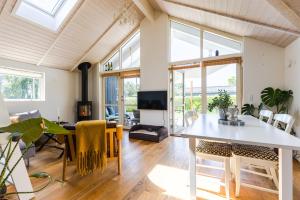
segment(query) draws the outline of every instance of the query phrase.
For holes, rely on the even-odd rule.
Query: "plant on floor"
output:
[[[215,108],[218,108],[219,109],[220,119],[227,120],[227,112],[229,107],[233,105],[233,102],[229,94],[226,90],[219,90],[218,92],[218,96],[213,98],[211,103],[208,104],[208,109],[211,113]]]
[[[0,175],[0,199],[4,198],[4,197],[9,195],[16,194],[33,193],[31,192],[19,192],[7,193],[5,184],[12,173],[16,167],[23,158],[26,152],[32,147],[33,143],[41,137],[45,132],[49,133],[58,134],[67,134],[68,131],[55,123],[43,118],[36,118],[34,119],[30,119],[17,123],[9,125],[10,126],[0,128],[0,134],[6,134],[5,136],[7,141],[5,146],[0,147],[0,157],[2,168]],[[12,156],[17,148],[19,148],[19,143],[21,139],[26,143],[26,147],[22,154],[18,159],[13,165],[12,167],[8,167],[9,163],[11,160]],[[42,190],[48,186],[52,180],[51,176],[44,172],[38,172],[31,175],[29,177],[38,178],[48,178],[48,184],[39,189],[32,192],[37,192]]]
[[[275,110],[275,113],[288,113],[289,106],[291,105],[291,101],[293,97],[293,91],[291,90],[282,90],[278,88],[276,89],[271,88],[273,87],[267,87],[269,88],[265,88],[261,93],[261,99],[264,105],[271,109]]]
[[[247,115],[251,115],[257,117],[258,117],[259,113],[262,108],[266,108],[273,111],[275,114],[278,113],[288,113],[288,110],[291,104],[293,97],[293,91],[291,90],[282,90],[278,88],[275,89],[271,87],[268,87],[261,91],[261,99],[262,103],[257,107],[256,107],[252,104],[244,104],[242,108],[242,114]]]

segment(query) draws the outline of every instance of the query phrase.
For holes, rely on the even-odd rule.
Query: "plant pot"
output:
[[[4,199],[4,195],[6,194],[7,190],[7,186],[5,185],[2,187],[0,187],[0,199]]]
[[[219,109],[219,116],[221,120],[227,120],[227,115],[228,109],[227,108],[225,109]]]

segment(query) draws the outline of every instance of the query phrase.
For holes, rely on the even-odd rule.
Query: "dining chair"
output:
[[[278,170],[278,156],[272,148],[253,145],[232,144],[233,157],[235,161],[235,170],[236,192],[236,196],[238,197],[240,193],[240,186],[241,184],[248,187],[268,192],[278,193],[278,190],[271,189],[259,186],[249,184],[245,183],[241,183],[240,172],[243,171],[257,175],[263,176],[272,179],[277,189],[278,189],[278,179],[277,175],[276,170]],[[286,127],[284,131],[289,134],[290,134],[291,129],[295,120],[291,115],[285,114],[277,114],[274,116],[274,120],[273,126],[277,128],[279,124],[285,124]],[[266,169],[266,173],[240,168],[245,165],[248,166],[254,166],[255,168],[259,168]],[[259,114],[264,115],[268,112],[270,117],[271,116],[270,112],[263,111]],[[267,122],[271,123],[272,119],[271,121],[269,117]],[[268,116],[260,117],[261,119]]]
[[[199,140],[197,141],[196,150],[196,156],[204,160],[216,161],[217,162],[222,162],[224,167],[218,167],[210,165],[202,164],[197,163],[196,166],[199,167],[213,169],[221,170],[225,172],[225,183],[221,184],[225,187],[226,197],[226,199],[230,199],[230,182],[231,178],[230,161],[231,156],[232,158],[231,145],[227,143],[217,142],[210,140]],[[196,116],[191,110],[191,113],[185,115],[186,124],[187,126],[191,126],[195,121],[198,116],[196,112]],[[188,122],[191,121],[191,123]]]
[[[198,116],[197,112],[193,110],[188,110],[190,111],[186,111],[184,115],[185,125],[187,127],[188,127],[194,124],[194,123],[198,117]]]

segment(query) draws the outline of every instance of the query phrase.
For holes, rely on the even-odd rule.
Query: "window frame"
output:
[[[37,9],[42,12],[50,16],[55,17],[56,15],[59,11],[62,6],[66,1],[67,0],[57,0],[57,1],[54,6],[52,12],[48,12],[48,11],[34,4],[28,0],[23,0],[24,3],[30,6],[35,8],[36,9]]]
[[[40,98],[32,99],[34,98],[28,99],[24,99],[20,98],[16,99],[9,99],[4,96],[4,94],[2,94],[5,102],[18,102],[37,101],[45,101],[45,72],[35,71],[24,69],[10,67],[0,66],[0,69],[5,69],[15,71],[21,73],[35,74],[41,77],[35,77],[28,75],[19,75],[16,73],[0,73],[1,74],[11,75],[14,76],[27,78],[31,78],[32,80],[37,79],[39,79],[40,85],[40,89],[39,93]]]
[[[52,15],[46,11],[30,3],[25,0],[18,0],[14,6],[12,12],[11,11],[12,16],[13,16],[23,21],[48,31],[50,30],[51,32],[58,33],[69,18],[70,16],[80,5],[82,3],[81,0],[63,0],[60,4],[56,11],[54,15]],[[28,13],[32,13],[29,16]]]
[[[170,39],[169,50],[170,51],[169,58],[169,64],[170,66],[175,65],[183,65],[196,63],[200,63],[203,61],[213,59],[218,59],[223,56],[227,57],[231,57],[242,56],[243,52],[243,41],[242,37],[232,34],[216,30],[211,28],[205,27],[195,23],[173,17],[170,17],[169,20],[169,33]],[[191,27],[195,29],[198,29],[200,33],[200,58],[185,60],[176,61],[172,62],[171,59],[171,53],[172,49],[171,44],[171,32],[172,22],[173,22],[184,25],[185,26]],[[203,56],[204,44],[204,32],[208,32],[227,39],[238,42],[241,44],[241,52],[239,53],[230,54],[217,56],[205,57]]]
[[[140,67],[140,63],[139,61],[139,66],[133,66],[125,68],[123,68],[122,57],[122,51],[123,47],[127,45],[135,36],[139,34],[140,36],[140,30],[138,29],[131,34],[115,49],[99,63],[103,63],[101,66],[100,71],[105,73],[110,72],[126,71],[130,70],[139,69]],[[114,69],[110,71],[106,71],[105,69],[105,65],[118,53],[119,53],[119,69]],[[140,37],[139,35],[139,39],[140,41]],[[141,58],[141,53],[140,56]]]

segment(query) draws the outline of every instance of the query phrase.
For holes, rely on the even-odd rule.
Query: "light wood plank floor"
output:
[[[117,176],[117,163],[113,160],[108,162],[108,167],[103,173],[99,172],[85,177],[80,177],[75,171],[75,166],[69,166],[67,169],[67,182],[63,183],[55,181],[43,191],[36,194],[36,199],[51,200],[119,200],[170,200],[185,199],[188,194],[188,148],[187,139],[175,137],[170,137],[158,144],[144,141],[133,140],[129,140],[126,131],[123,142],[123,175]],[[199,175],[197,183],[198,187],[197,195],[199,199],[207,199],[220,200],[225,199],[224,188],[219,185],[217,181],[223,180],[223,173],[216,170],[211,170],[199,169],[199,174],[206,173],[210,173],[210,177]],[[54,179],[61,180],[62,166],[62,161],[57,159],[59,152],[49,148],[39,152],[32,161],[29,169],[30,173],[38,171],[45,171],[52,175]],[[240,200],[278,200],[277,195],[243,187],[242,186]],[[270,180],[252,175],[242,174],[242,179],[247,182],[265,186],[274,187]],[[294,161],[294,199],[300,199],[300,165]],[[34,188],[40,187],[46,182],[43,180],[32,180]],[[234,197],[234,180],[231,183],[231,195],[232,199],[238,199]],[[10,197],[11,200],[16,197]],[[217,163],[209,163],[214,165]]]

